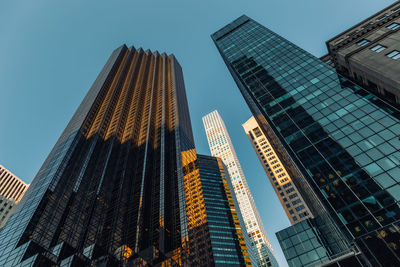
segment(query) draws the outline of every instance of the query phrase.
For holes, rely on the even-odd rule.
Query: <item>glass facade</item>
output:
[[[220,158],[210,157],[212,156],[197,155],[198,164],[207,222],[210,241],[211,244],[209,253],[213,262],[205,266],[251,266],[251,262],[249,256],[242,231],[241,224],[243,221],[239,210],[236,210],[237,204],[234,193],[232,195],[232,186],[226,170]]]
[[[114,51],[39,171],[14,214],[0,233],[0,266],[119,266],[123,265],[138,266],[176,266],[189,265],[189,233],[193,233],[193,219],[186,210],[194,208],[195,203],[186,203],[185,199],[193,193],[186,185],[196,173],[196,154],[181,67],[173,55],[161,54],[123,45]]]
[[[336,73],[334,69],[292,43],[247,17],[243,16],[211,35],[247,103],[264,133],[274,139],[277,150],[284,150],[305,179],[306,184],[317,197],[316,202],[321,202],[322,206],[343,235],[347,244],[353,244],[356,239],[366,234],[371,234],[400,219],[400,140],[398,136],[400,129],[400,112],[396,109]],[[395,246],[384,246],[392,266],[399,265],[400,248],[396,242]],[[377,259],[375,266],[389,266]],[[302,190],[306,187],[297,182]],[[310,207],[315,203],[307,203]],[[363,253],[366,248],[362,247]]]
[[[276,234],[281,245],[282,249],[290,267],[301,266],[310,266],[320,264],[324,262],[328,261],[328,253],[320,239],[320,235],[315,227],[313,227],[310,220],[306,220],[301,222],[300,222],[295,225],[278,232]]]
[[[310,218],[278,232],[276,234],[279,242],[290,267],[307,266],[350,266],[355,267],[364,265],[362,257],[351,251],[339,255],[335,253],[335,249],[331,248],[336,244],[331,242],[330,237],[325,235],[325,231],[323,222],[319,218],[313,219]]]

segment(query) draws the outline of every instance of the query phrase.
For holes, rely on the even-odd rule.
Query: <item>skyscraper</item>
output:
[[[267,137],[261,130],[254,117],[252,117],[242,125],[250,141],[252,146],[258,157],[266,173],[268,178],[276,193],[291,223],[294,224],[299,222],[308,218],[312,218],[312,215],[307,205],[304,201],[296,186],[294,184],[284,165],[279,158],[279,157],[271,145]]]
[[[262,222],[250,191],[248,185],[227,130],[223,121],[217,111],[214,111],[203,117],[203,121],[211,154],[216,157],[220,157],[226,166],[233,186],[234,192],[238,201],[239,208],[244,220],[248,237],[250,237],[250,244],[247,244],[250,253],[253,253],[252,262],[258,266],[277,266],[277,263],[273,254],[272,248],[269,242]]]
[[[378,95],[388,101],[395,104],[400,105],[400,44],[400,0],[396,2],[341,33],[331,38],[326,43],[328,54],[321,58],[324,61],[336,68],[338,72],[373,93]]]
[[[242,228],[243,221],[240,212],[236,210],[237,202],[229,176],[225,167],[220,158],[202,155],[197,155],[197,159],[200,178],[198,181],[193,181],[202,193],[202,202],[196,203],[202,206],[207,218],[207,227],[204,232],[208,232],[208,236],[198,236],[198,239],[189,240],[195,244],[190,246],[192,251],[191,253],[196,260],[191,262],[192,266],[251,266],[251,263],[245,242],[245,237]]]
[[[358,261],[367,260],[371,266],[396,266],[400,264],[399,249],[400,233],[399,229],[400,209],[400,141],[398,137],[400,130],[400,111],[336,73],[334,69],[300,48],[246,16],[242,16],[212,35],[214,41],[226,64],[262,131],[266,135],[284,163],[297,188],[302,194],[313,215],[318,217],[329,230],[330,236],[337,244],[337,254],[353,251],[357,256],[360,250],[364,258]]]
[[[213,235],[207,235],[208,227],[206,211],[199,205],[205,198],[196,183],[200,178],[181,67],[173,55],[161,54],[123,45],[113,52],[31,184],[16,213],[8,222],[0,234],[0,266],[83,266],[92,264],[98,266],[190,266],[190,261],[203,263],[200,258],[204,248],[196,241],[210,244],[214,248]],[[236,216],[233,211],[220,219],[225,224],[224,217],[230,224],[230,246],[235,249],[235,260],[242,265],[248,262],[245,248],[237,226]],[[197,249],[190,249],[190,243]]]
[[[0,229],[3,227],[9,218],[15,211],[18,204],[25,193],[28,187],[29,186],[25,183],[15,175],[5,168],[4,166],[0,165]]]

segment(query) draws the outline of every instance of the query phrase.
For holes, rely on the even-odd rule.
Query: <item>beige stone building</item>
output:
[[[18,204],[22,198],[28,187],[29,186],[3,166],[0,164],[0,229],[3,227],[9,218],[15,211]]]
[[[389,102],[400,105],[400,5],[400,0],[396,2],[384,9],[376,13],[350,28],[328,40],[326,44],[329,53],[321,58],[321,59],[335,68],[341,74]]]
[[[291,223],[294,224],[313,216],[310,211],[296,187],[293,183],[291,178],[285,168],[285,167],[272,147],[266,136],[263,133],[254,117],[252,117],[242,125],[251,143],[253,148],[257,155],[285,211]]]

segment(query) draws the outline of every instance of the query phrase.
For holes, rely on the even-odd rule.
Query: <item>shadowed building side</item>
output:
[[[187,151],[194,150],[194,145],[181,68],[173,55],[160,54],[123,45],[114,51],[34,179],[18,210],[0,234],[0,265],[4,266],[48,264],[58,264],[62,266],[71,266],[79,264],[102,264],[113,266],[124,263],[138,265],[182,265],[188,263],[188,238],[183,167],[185,160],[182,155]]]

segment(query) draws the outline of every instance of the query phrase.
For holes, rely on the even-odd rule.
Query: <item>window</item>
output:
[[[260,137],[262,134],[259,128],[257,127],[258,128],[254,128],[253,131],[256,136],[256,137]]]
[[[303,213],[299,214],[300,219],[301,218],[303,218],[307,215],[304,213]]]
[[[386,55],[388,57],[396,60],[400,58],[400,52],[396,50],[393,50],[393,51]]]
[[[357,41],[357,45],[362,46],[364,46],[368,44],[369,42],[370,44],[370,41],[365,39],[362,40],[358,42]]]
[[[291,182],[288,183],[282,186],[285,188],[289,187],[290,185],[291,187]]]
[[[379,21],[383,20],[388,17],[387,16],[387,15],[385,15],[380,17],[376,20]]]
[[[286,193],[288,193],[288,194],[294,191],[294,188],[293,187],[288,189],[287,188]]]
[[[300,205],[302,206],[299,206],[295,208],[297,210],[295,211],[299,211],[303,209],[304,209],[304,205]]]
[[[378,53],[386,49],[388,47],[383,46],[379,44],[371,48],[370,49],[375,52]]]
[[[396,23],[393,23],[389,25],[388,24],[387,28],[392,30],[396,30],[396,29],[400,28],[400,24]]]
[[[302,200],[298,199],[294,201],[293,200],[292,205],[295,205],[301,202],[301,201]]]

